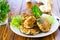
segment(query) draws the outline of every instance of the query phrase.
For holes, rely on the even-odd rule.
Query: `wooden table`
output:
[[[18,35],[13,32],[12,31],[7,25],[4,25],[0,27],[0,40],[60,40],[60,30],[59,29],[55,32],[52,34],[48,36],[40,38],[31,38],[23,37]]]
[[[13,32],[12,31],[9,26],[5,25],[4,25],[0,27],[0,40],[60,40],[60,29],[57,30],[57,31],[50,35],[45,37],[37,38],[31,38],[23,37],[18,35]],[[25,5],[21,5],[20,8],[20,14],[23,10],[24,11],[23,9],[22,11],[23,7],[21,7]],[[11,2],[10,2],[10,3],[14,4]],[[24,3],[23,0],[22,2]],[[9,16],[11,15],[10,13]],[[14,11],[13,9],[12,11]],[[10,20],[10,17],[9,18]]]

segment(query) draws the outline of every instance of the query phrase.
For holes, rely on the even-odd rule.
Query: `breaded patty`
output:
[[[31,9],[34,5],[32,2],[28,2],[26,3],[27,5],[27,9]]]
[[[24,27],[25,26],[21,26],[20,31],[25,34],[30,34],[30,30],[29,29]]]
[[[24,27],[28,28],[32,28],[33,27],[35,22],[36,22],[36,18],[33,16],[31,16],[27,18],[24,22]]]
[[[40,30],[43,32],[48,32],[50,30],[50,24],[49,21],[46,18],[44,18],[43,17],[39,19],[42,19],[40,20],[41,22],[37,22],[37,24]],[[41,20],[42,20],[42,21]]]
[[[40,29],[36,26],[36,28],[34,25],[34,28],[30,29],[30,34],[31,34],[35,35],[40,33]]]
[[[38,34],[40,31],[38,27],[36,27],[29,29],[31,28],[25,28],[23,25],[20,29],[21,32],[25,34],[34,35]]]

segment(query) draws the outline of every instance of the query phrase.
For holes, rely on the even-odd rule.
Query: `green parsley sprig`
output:
[[[35,5],[34,5],[31,10],[34,16],[37,18],[42,15],[42,11]]]
[[[8,12],[10,12],[10,9],[7,1],[5,0],[1,0],[0,3],[0,22],[3,22],[4,21],[6,17]]]

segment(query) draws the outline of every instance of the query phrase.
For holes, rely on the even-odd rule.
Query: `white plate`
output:
[[[7,18],[4,22],[0,23],[0,26],[3,25],[7,24],[8,20]]]
[[[23,34],[19,31],[21,30],[18,30],[18,29],[11,26],[10,27],[13,32],[21,36],[28,37],[36,38],[37,37],[42,37],[47,36],[53,33],[58,29],[59,25],[59,23],[55,17],[53,18],[55,18],[54,22],[51,26],[51,28],[49,32],[45,33],[40,33],[36,35],[32,36]],[[48,14],[43,14],[43,16],[46,15]]]

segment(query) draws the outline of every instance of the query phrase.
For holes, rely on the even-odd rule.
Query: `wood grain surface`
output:
[[[0,40],[60,40],[60,30],[58,29],[57,31],[50,35],[45,37],[37,38],[31,38],[23,37],[18,35],[13,32],[12,31],[7,25],[2,25],[0,28]]]
[[[31,38],[23,37],[14,33],[10,28],[9,25],[4,25],[0,26],[0,40],[60,40],[60,28],[58,29],[57,30],[57,31],[52,34],[45,37],[37,38]],[[25,6],[24,8],[25,4],[24,6],[25,0],[23,2],[22,0],[20,1],[21,3],[20,8],[18,10],[20,11],[17,12],[18,14],[23,12],[24,10],[25,12]],[[10,5],[10,7],[14,5],[12,0],[9,1],[9,0],[8,1]],[[10,10],[15,12],[14,14],[13,12],[13,14],[17,15],[16,14],[15,9],[14,11],[14,7]],[[9,21],[10,23],[10,17],[12,14],[12,12],[11,14],[10,12],[8,17],[9,19],[8,23]],[[17,2],[17,4],[18,4],[18,3]],[[16,4],[15,3],[15,5],[16,5]]]

